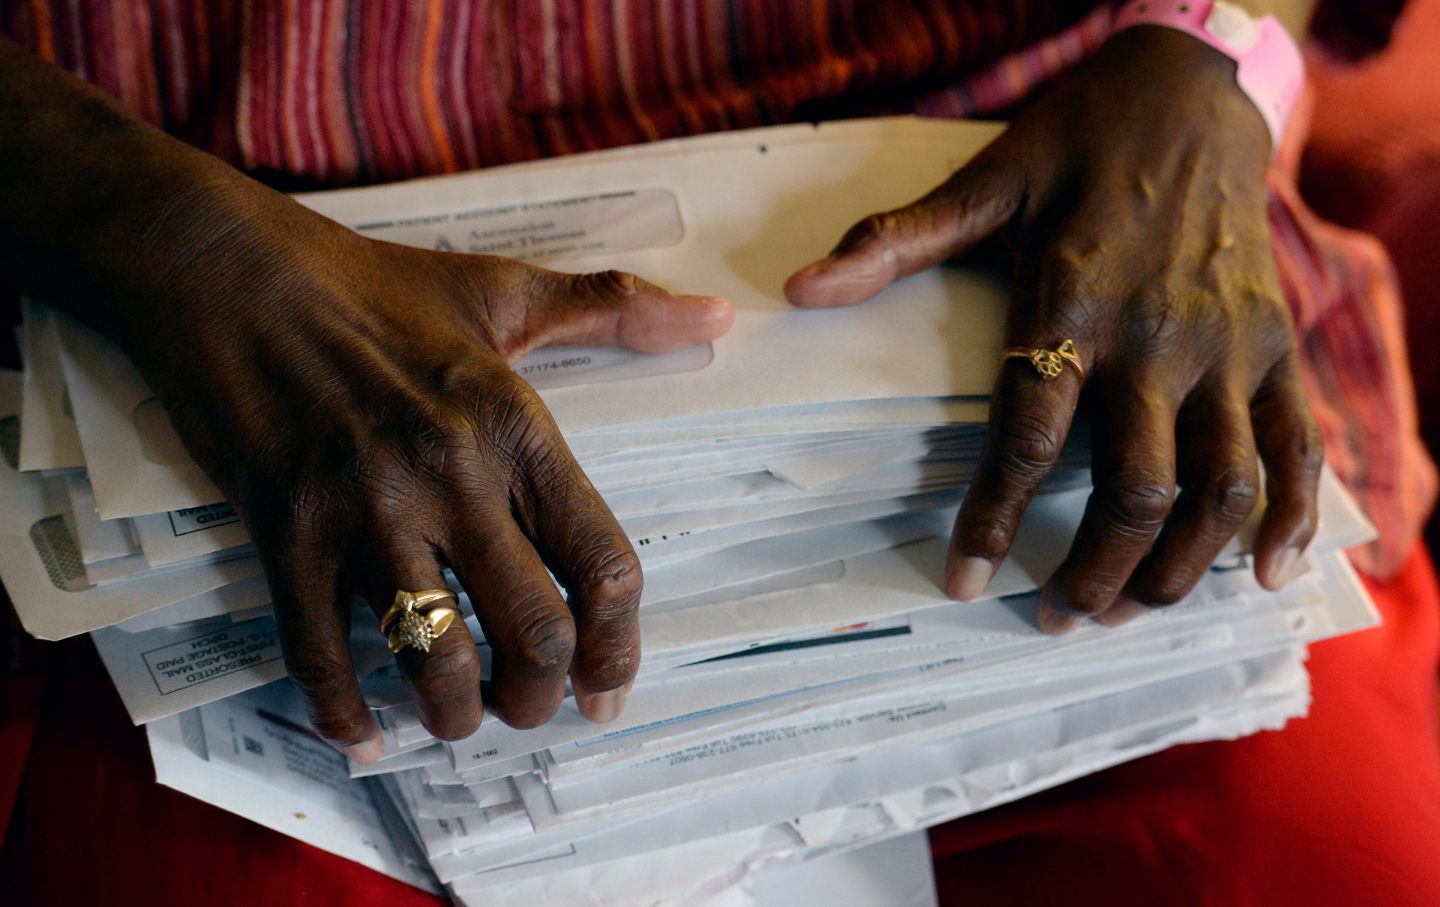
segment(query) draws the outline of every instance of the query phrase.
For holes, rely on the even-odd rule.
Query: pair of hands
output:
[[[734,316],[723,300],[671,294],[627,274],[561,275],[500,258],[440,254],[365,240],[271,193],[226,191],[212,201],[217,216],[171,229],[162,221],[146,233],[162,267],[152,283],[167,325],[128,343],[193,455],[243,513],[269,575],[288,669],[322,735],[362,763],[380,757],[379,731],[361,698],[348,655],[345,597],[359,593],[381,614],[398,589],[438,588],[447,565],[469,593],[496,660],[482,701],[478,652],[464,629],[452,628],[424,656],[407,649],[398,658],[429,730],[445,740],[469,735],[487,707],[516,727],[538,726],[555,714],[570,677],[582,713],[601,723],[618,716],[639,663],[640,564],[615,519],[581,471],[535,392],[508,365],[543,344],[617,345],[657,353],[720,337]],[[1022,513],[1055,463],[1081,396],[1094,414],[1094,491],[1072,550],[1041,596],[1040,626],[1061,633],[1088,614],[1111,624],[1186,595],[1261,499],[1260,458],[1268,504],[1254,548],[1258,578],[1277,589],[1313,533],[1321,448],[1302,393],[1289,318],[1270,255],[1264,190],[1270,143],[1263,121],[1234,83],[1233,63],[1195,41],[1160,28],[1120,33],[949,181],[913,205],[856,224],[829,257],[797,271],[784,288],[796,306],[857,305],[904,276],[968,253],[1001,251],[1015,263],[1009,342],[1047,349],[1073,337],[1088,367],[1084,387],[1073,369],[1044,382],[1023,362],[1001,367],[985,452],[955,528],[947,570],[949,593],[962,601],[980,595],[1011,545]],[[198,266],[218,256],[228,263],[219,272]]]

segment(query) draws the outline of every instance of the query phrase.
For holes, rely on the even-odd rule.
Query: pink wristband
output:
[[[1237,61],[1237,84],[1258,108],[1270,131],[1273,149],[1278,149],[1281,135],[1303,86],[1304,70],[1299,47],[1273,15],[1255,19],[1242,9],[1222,0],[1137,0],[1124,5],[1116,14],[1112,31],[1145,24],[1166,26],[1188,33]]]

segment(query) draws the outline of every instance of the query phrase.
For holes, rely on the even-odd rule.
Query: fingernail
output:
[[[1271,573],[1271,583],[1277,589],[1282,588],[1292,580],[1296,571],[1300,553],[1299,549],[1295,547],[1286,547],[1275,560]]]
[[[629,693],[630,684],[627,686],[598,693],[576,693],[577,704],[584,716],[590,721],[601,724],[608,723],[618,718],[622,712]]]
[[[358,743],[339,747],[340,752],[353,761],[361,765],[369,765],[379,760],[383,755],[383,741],[378,736],[372,739],[365,740]]]
[[[1108,627],[1117,627],[1130,622],[1151,609],[1122,592],[1116,599],[1110,608],[1097,616],[1096,620]]]
[[[990,561],[980,557],[966,556],[957,559],[950,573],[947,585],[950,596],[957,601],[971,601],[983,594],[990,582],[995,571],[995,565]]]
[[[1057,636],[1064,635],[1076,629],[1083,620],[1079,617],[1065,612],[1052,605],[1050,599],[1055,593],[1048,588],[1042,591],[1041,597],[1037,605],[1035,614],[1037,626],[1045,633]]]
[[[700,317],[695,319],[702,331],[717,336],[729,330],[733,323],[735,312],[733,305],[727,300],[716,297],[692,297],[700,307]]]

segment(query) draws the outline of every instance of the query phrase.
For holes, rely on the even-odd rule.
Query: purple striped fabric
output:
[[[413,0],[402,4],[341,0],[0,0],[0,31],[112,94],[142,117],[272,183],[287,188],[347,185],[447,172],[670,137],[789,121],[900,112],[952,117],[1003,113],[1098,46],[1110,34],[1110,5],[988,0],[715,0]],[[1308,389],[1327,443],[1329,460],[1382,531],[1380,541],[1355,554],[1362,569],[1383,577],[1400,566],[1436,497],[1436,473],[1418,438],[1395,279],[1379,243],[1320,221],[1301,201],[1293,183],[1306,117],[1296,116],[1272,175],[1271,223],[1277,264],[1295,315]]]

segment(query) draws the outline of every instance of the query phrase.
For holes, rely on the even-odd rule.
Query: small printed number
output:
[[[591,357],[583,356],[526,365],[517,370],[521,376],[535,373],[583,366],[591,364]]]

